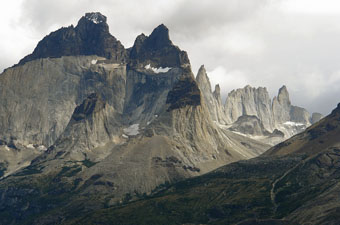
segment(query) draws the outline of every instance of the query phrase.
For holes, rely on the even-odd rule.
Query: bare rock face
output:
[[[225,118],[224,108],[221,102],[220,88],[219,85],[216,85],[213,93],[211,89],[211,84],[208,77],[207,73],[204,67],[204,65],[202,65],[199,70],[196,77],[196,80],[203,95],[205,103],[208,107],[209,112],[212,119],[212,120],[217,122],[221,124],[226,124],[227,120],[226,116]]]
[[[291,102],[290,102],[288,90],[287,90],[286,86],[282,86],[279,90],[278,95],[277,97],[274,97],[272,105],[273,115],[275,121],[279,123],[284,123],[282,122],[290,121]]]
[[[296,106],[291,106],[290,113],[290,120],[297,123],[302,123],[307,125],[307,126],[311,124],[311,121],[312,119],[309,113],[306,109]]]
[[[263,125],[267,130],[272,131],[274,127],[274,123],[271,111],[271,101],[268,93],[266,89],[261,87],[257,88],[253,88],[248,85],[242,89],[233,90],[233,91],[229,93],[225,103],[225,110],[229,123],[235,122],[240,116],[245,115],[253,115],[257,117],[262,121]]]
[[[311,123],[313,124],[319,121],[323,118],[323,115],[319,113],[314,113],[316,112],[312,113]]]
[[[269,133],[263,126],[262,122],[255,116],[243,115],[245,116],[240,116],[236,122],[230,127],[230,130],[242,133],[251,135],[256,136],[268,135]]]
[[[118,112],[122,112],[124,105],[126,74],[126,66],[122,64],[107,64],[97,63],[104,58],[93,56],[82,56],[80,57],[71,56],[51,59],[38,59],[20,66],[8,69],[0,76],[1,107],[0,108],[0,134],[3,140],[9,142],[12,136],[20,143],[25,145],[34,144],[49,146],[56,140],[66,127],[76,106],[80,104],[88,95],[94,92],[100,93],[107,102]]]
[[[270,132],[264,128],[264,127],[260,119],[259,120],[256,116],[242,115],[244,116],[240,116],[236,122],[232,124],[232,125],[229,129],[243,134],[250,135],[254,137],[266,136],[275,137],[279,137],[283,138],[284,134],[276,129],[275,128],[274,132]]]
[[[97,161],[104,158],[109,154],[105,151],[94,151],[94,149],[98,148],[109,142],[115,143],[115,142],[119,143],[120,128],[121,124],[119,114],[117,114],[112,106],[104,102],[100,94],[96,93],[91,93],[80,105],[76,107],[68,124],[63,133],[59,137],[50,149],[58,149],[57,155],[61,158],[67,158],[71,161],[79,161],[88,160]],[[49,150],[46,155],[50,157],[52,155]]]

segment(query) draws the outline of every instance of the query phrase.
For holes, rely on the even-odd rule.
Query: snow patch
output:
[[[97,59],[96,61],[95,59],[91,61],[91,65],[92,63],[93,65],[97,63]]]
[[[128,127],[129,128],[124,128],[123,130],[125,134],[130,136],[134,136],[139,134],[139,124],[134,124]]]
[[[233,133],[246,137],[256,140],[259,140],[267,138],[265,137],[267,136],[262,136],[256,135],[246,134],[239,132],[235,131],[232,131]]]
[[[284,123],[284,125],[293,126],[305,126],[305,124],[301,123],[297,123],[292,121],[288,121]]]
[[[104,22],[104,20],[103,20],[101,15],[98,13],[88,13],[90,14],[86,14],[85,18],[91,21],[96,24],[98,24]]]
[[[46,151],[47,149],[44,145],[40,145],[40,147],[39,145],[37,149],[41,151]]]
[[[145,69],[150,70],[150,68],[153,72],[158,74],[159,73],[166,73],[172,68],[168,67],[164,67],[166,68],[161,67],[157,68],[151,67],[151,65],[149,64],[145,66]]]
[[[33,144],[29,144],[25,147],[32,149],[35,149],[35,146],[34,148]]]

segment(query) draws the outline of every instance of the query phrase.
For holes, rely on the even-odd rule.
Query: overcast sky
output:
[[[79,18],[87,12],[99,11],[107,16],[111,34],[121,41],[125,47],[131,47],[136,36],[141,33],[149,34],[158,25],[163,23],[169,28],[172,41],[183,50],[187,51],[195,74],[202,63],[206,66],[212,85],[219,83],[224,97],[233,89],[240,88],[248,84],[255,87],[266,86],[272,98],[284,83],[288,89],[293,104],[307,108],[311,112],[316,111],[327,114],[333,109],[340,100],[340,1],[334,0],[191,0],[62,0],[55,1],[35,0],[15,0],[2,2],[2,11],[0,17],[0,34],[1,38],[0,47],[0,70],[13,65],[26,55],[32,52],[37,43],[46,35],[62,26],[76,25]]]

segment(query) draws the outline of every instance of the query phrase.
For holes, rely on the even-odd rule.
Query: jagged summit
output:
[[[215,89],[213,93],[214,97],[219,101],[221,101],[221,95],[220,88],[219,84],[216,84],[215,87]]]
[[[157,68],[164,67],[162,68],[170,67],[168,68],[176,67],[180,67],[185,66],[190,64],[189,59],[185,51],[181,51],[178,47],[174,45],[170,39],[169,34],[169,30],[163,23],[153,30],[149,37],[142,34],[137,37],[133,46],[130,53],[130,59],[129,66],[133,68],[142,68],[150,64],[151,67]]]
[[[40,41],[34,50],[33,53],[20,60],[19,65],[21,65],[29,61],[41,58],[58,58],[64,56],[95,55],[101,56],[111,60],[111,61],[120,63],[122,62],[126,62],[127,58],[127,52],[122,44],[113,36],[109,32],[109,28],[106,22],[106,17],[98,12],[96,13],[86,13],[78,22],[77,27],[71,26],[60,29],[49,34]]]
[[[169,32],[168,28],[163,24],[161,24],[153,30],[153,31],[147,40],[145,44],[146,46],[146,48],[157,50],[158,49],[163,48],[167,46],[171,46],[173,45],[170,39]]]
[[[98,12],[91,12],[84,15],[78,22],[76,28],[72,25],[58,30],[49,34],[40,41],[32,53],[20,60],[19,65],[23,65],[27,62],[42,58],[59,58],[63,56],[68,56],[95,55],[103,57],[114,63],[127,63],[132,68],[145,68],[145,66],[150,65],[150,68],[164,68],[187,67],[190,63],[186,52],[181,50],[171,42],[169,34],[169,30],[163,23],[155,28],[149,36],[142,34],[137,37],[133,46],[131,49],[125,49],[123,45],[116,38],[110,34],[106,16]]]

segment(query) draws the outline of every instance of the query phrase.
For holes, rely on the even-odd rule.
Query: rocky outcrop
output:
[[[90,160],[95,162],[106,157],[110,152],[102,148],[101,151],[94,151],[99,147],[103,146],[107,143],[117,144],[123,141],[120,137],[121,123],[119,114],[115,112],[114,108],[105,102],[103,100],[100,94],[96,93],[91,93],[80,105],[76,107],[68,124],[65,130],[44,155],[49,159],[57,157],[59,158],[63,158],[63,160],[76,161]]]
[[[116,63],[125,62],[127,59],[127,52],[122,44],[114,37],[109,32],[109,28],[106,22],[106,17],[98,12],[96,13],[88,13],[80,19],[76,27],[71,26],[64,28],[62,28],[50,34],[42,39],[34,50],[33,53],[23,58],[19,63],[20,65],[33,60],[43,58],[58,58],[62,56],[96,55],[104,57]]]
[[[256,116],[242,115],[244,116],[240,116],[236,122],[232,124],[232,125],[229,129],[233,131],[248,135],[250,135],[254,137],[259,136],[264,136],[279,137],[283,138],[284,134],[275,128],[274,132],[270,132],[264,128],[264,127],[260,119],[259,120]]]
[[[267,91],[266,88],[258,87],[260,88],[253,88],[248,85],[242,89],[234,90],[228,94],[225,104],[225,113],[229,123],[235,122],[240,116],[245,115],[253,115],[260,119],[264,126],[267,130],[272,131],[274,127],[274,123],[272,115],[271,104],[271,100]]]

